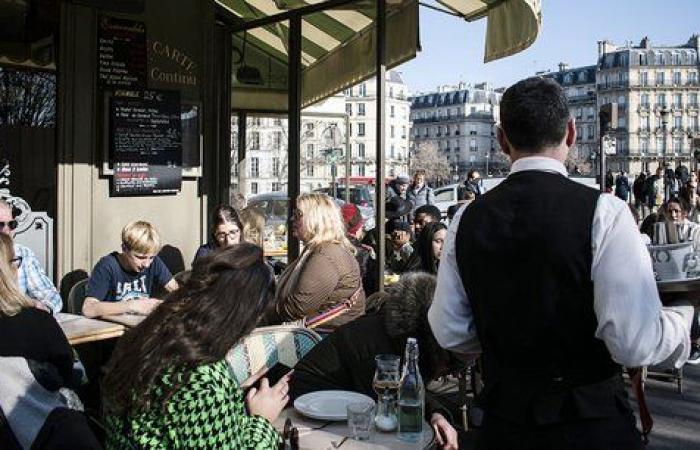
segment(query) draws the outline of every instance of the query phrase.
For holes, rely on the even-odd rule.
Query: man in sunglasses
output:
[[[62,306],[62,300],[56,288],[46,274],[34,253],[28,248],[15,242],[14,249],[19,264],[18,273],[18,282],[21,292],[30,298],[36,301],[38,306],[48,308],[55,314],[60,313]],[[12,237],[18,224],[13,215],[13,208],[4,200],[0,199],[0,232]]]

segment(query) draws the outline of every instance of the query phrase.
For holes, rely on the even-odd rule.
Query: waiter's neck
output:
[[[564,164],[568,155],[569,149],[563,142],[560,146],[552,146],[540,149],[539,151],[534,152],[526,151],[522,151],[512,148],[510,150],[509,157],[511,161],[511,164],[520,159],[528,157],[545,157],[554,159]]]

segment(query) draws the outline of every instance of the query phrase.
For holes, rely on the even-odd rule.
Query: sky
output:
[[[495,87],[506,86],[542,70],[558,70],[558,62],[567,62],[572,67],[596,64],[597,55],[597,41],[608,40],[620,46],[631,40],[636,46],[645,35],[649,37],[652,44],[675,45],[686,43],[692,34],[700,34],[700,0],[542,0],[543,22],[539,36],[533,45],[518,54],[485,64],[483,62],[486,19],[472,23],[420,6],[420,34],[422,50],[416,58],[396,68],[402,75],[412,93],[435,91],[438,85],[453,85],[463,81],[469,83],[488,81]]]

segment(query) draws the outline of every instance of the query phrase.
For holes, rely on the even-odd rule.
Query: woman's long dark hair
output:
[[[416,241],[416,250],[421,262],[421,270],[431,274],[437,274],[438,262],[433,253],[432,244],[435,235],[438,231],[448,228],[442,222],[430,222],[424,226]]]
[[[182,287],[167,296],[162,304],[149,315],[144,321],[121,338],[109,363],[103,385],[106,405],[111,415],[137,410],[147,410],[155,405],[164,403],[180,386],[186,383],[191,373],[197,366],[222,360],[232,347],[251,332],[268,303],[275,295],[274,277],[264,260],[262,248],[251,244],[243,243],[218,251],[196,261],[190,276]],[[171,368],[176,368],[184,374],[173,387],[164,387],[160,378]],[[164,392],[155,399],[155,386],[161,387]]]

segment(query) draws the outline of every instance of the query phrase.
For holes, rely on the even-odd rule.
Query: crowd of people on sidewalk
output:
[[[563,89],[553,80],[537,77],[518,82],[503,93],[497,139],[512,163],[509,177],[487,192],[477,170],[471,170],[445,218],[438,207],[425,170],[397,176],[387,187],[386,222],[365,231],[363,215],[355,204],[339,205],[323,193],[304,193],[295,199],[290,231],[303,244],[301,254],[282,268],[271,266],[262,247],[264,221],[256,211],[223,205],[213,212],[210,241],[200,247],[189,272],[173,275],[158,255],[163,243],[155,225],[139,220],[123,226],[120,249],[101,258],[91,271],[81,312],[89,318],[125,313],[142,314],[145,319],[119,339],[101,381],[107,449],[278,448],[280,437],[272,424],[294,397],[318,389],[349,389],[376,396],[370,385],[377,353],[399,353],[408,337],[419,338],[419,370],[426,382],[463,368],[463,361],[479,357],[484,386],[476,403],[483,413],[476,445],[481,449],[643,449],[626,391],[622,367],[641,367],[665,361],[680,368],[699,348],[690,344],[691,331],[699,327],[688,308],[662,306],[643,235],[632,214],[687,224],[697,217],[697,176],[687,171],[660,168],[653,177],[643,173],[631,183],[624,172],[609,181],[615,195],[604,194],[569,179],[564,163],[577,131]],[[10,426],[0,427],[0,448],[30,448],[33,443],[54,438],[79,442],[70,448],[100,448],[86,420],[78,415],[56,415],[59,388],[73,387],[73,352],[52,316],[61,310],[61,300],[29,250],[12,242],[13,210],[0,201],[0,356],[4,364],[0,374],[36,380],[45,390],[37,400],[44,414],[25,420],[7,413],[28,383],[0,388],[0,406]],[[295,370],[271,385],[262,373],[236,381],[225,358],[228,352],[259,326],[291,323],[313,329],[324,339],[299,362]],[[451,414],[427,396],[425,415],[440,449],[455,450],[460,446]],[[384,227],[385,268],[378,268],[379,227]],[[380,292],[379,272],[391,286]],[[164,288],[165,298],[155,298],[155,286]]]

